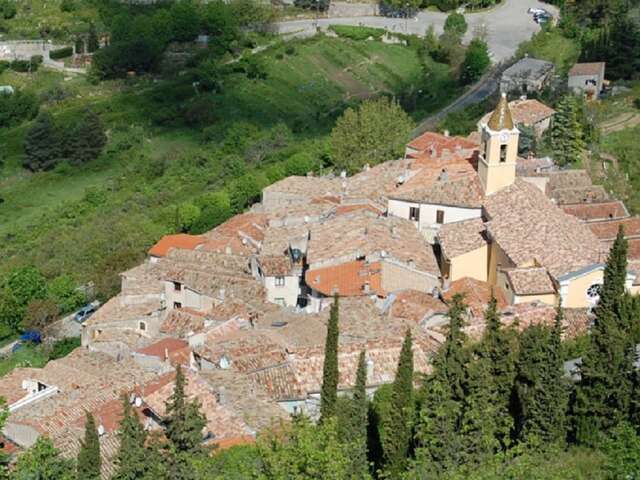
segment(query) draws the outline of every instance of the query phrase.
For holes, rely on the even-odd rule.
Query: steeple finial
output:
[[[500,100],[496,108],[489,119],[487,126],[494,131],[507,130],[511,130],[514,128],[514,124],[508,103],[506,93],[503,92]]]

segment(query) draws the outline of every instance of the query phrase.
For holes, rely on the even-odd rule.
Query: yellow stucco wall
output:
[[[513,295],[513,303],[515,304],[531,302],[537,301],[543,303],[554,306],[556,306],[558,302],[558,296],[552,293],[550,294],[526,295]]]
[[[513,183],[515,179],[515,172],[519,137],[519,133],[516,130],[512,132],[508,131],[504,132],[508,135],[507,143],[507,151],[505,162],[500,163],[500,151],[502,143],[500,132],[485,132],[483,145],[485,146],[484,157],[480,159],[478,166],[478,172],[480,180],[486,194],[491,194]]]
[[[488,264],[489,254],[488,246],[485,245],[480,248],[456,257],[450,260],[449,269],[449,280],[454,281],[464,277],[469,277],[486,282],[488,277]]]
[[[562,293],[562,306],[565,308],[587,308],[592,305],[589,301],[586,295],[587,288],[596,283],[602,283],[603,275],[603,270],[596,270],[578,278],[571,280],[567,287],[563,288]]]

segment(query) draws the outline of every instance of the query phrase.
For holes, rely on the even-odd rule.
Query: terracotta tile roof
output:
[[[502,323],[506,325],[510,325],[517,321],[518,330],[522,331],[531,325],[545,325],[550,326],[554,325],[556,316],[556,307],[540,302],[527,302],[519,304],[511,305],[502,312]]]
[[[547,195],[552,198],[560,205],[610,201],[610,197],[604,188],[599,185],[593,185],[589,174],[584,170],[563,170],[550,172],[545,175],[549,178],[546,188]]]
[[[552,158],[548,157],[536,158],[538,157],[528,157],[526,158],[518,157],[516,161],[516,172],[517,176],[533,176],[539,173],[554,170],[556,167]]]
[[[447,258],[451,259],[463,254],[467,253],[487,245],[487,241],[484,234],[485,230],[484,223],[481,218],[475,218],[473,219],[449,223],[441,225],[438,235],[439,243],[443,252]]]
[[[161,307],[159,299],[140,303],[125,303],[122,296],[113,297],[100,307],[90,318],[86,320],[84,324],[88,326],[101,324],[123,322],[127,322],[132,320],[143,319],[150,316],[159,311]]]
[[[291,252],[295,249],[299,250],[302,255],[306,254],[309,234],[310,225],[304,225],[293,227],[271,227],[267,228],[258,259],[261,269],[266,276],[283,276],[290,275],[293,267],[297,265],[298,267],[302,268],[302,259],[301,257],[295,265]]]
[[[410,221],[394,217],[378,217],[365,212],[359,212],[333,218],[311,227],[307,255],[307,261],[312,269],[348,262],[364,258],[370,263],[384,258],[394,260],[410,266],[416,270],[433,274],[439,274],[437,262],[431,248]]]
[[[167,235],[161,238],[148,252],[150,256],[162,257],[166,256],[170,249],[174,248],[179,249],[187,249],[191,250],[204,243],[205,239],[203,236],[196,236],[185,234],[173,234],[171,235]]]
[[[619,228],[623,227],[625,237],[636,237],[640,235],[640,217],[628,217],[630,218],[618,219],[613,219],[595,222],[589,222],[587,225],[596,236],[601,240],[614,240],[618,233]]]
[[[411,141],[407,146],[412,149],[420,152],[424,152],[432,149],[435,149],[438,155],[443,149],[448,149],[452,152],[459,148],[464,149],[474,149],[478,146],[476,142],[463,137],[452,136],[448,136],[434,132],[428,131]]]
[[[566,214],[556,206],[536,187],[520,179],[516,179],[514,184],[486,198],[484,208],[489,221],[486,223],[489,234],[516,266],[528,265],[532,261],[545,268],[557,279],[566,274],[603,261],[602,248],[597,239],[587,227],[575,217]]]
[[[444,171],[422,171],[393,193],[390,198],[425,204],[435,204],[461,207],[466,208],[480,208],[483,197],[483,191],[477,176],[468,163],[460,163],[460,170],[457,170],[452,166]]]
[[[555,293],[556,289],[546,269],[537,267],[531,268],[523,268],[505,269],[504,271],[510,283],[513,290],[516,295],[529,295]]]
[[[325,295],[330,296],[336,293],[342,296],[370,295],[374,293],[381,296],[387,295],[382,288],[382,268],[380,262],[369,263],[364,260],[356,260],[354,261],[346,262],[336,265],[311,269],[306,272],[305,276],[305,280],[308,286]]]
[[[160,327],[160,332],[167,334],[174,335],[178,337],[184,337],[191,333],[196,333],[202,331],[205,325],[206,314],[202,312],[196,312],[190,309],[184,308],[178,309],[171,309],[162,323]]]
[[[183,370],[185,378],[185,396],[190,400],[197,399],[200,405],[200,411],[205,416],[207,423],[205,429],[212,433],[215,441],[222,440],[226,438],[236,438],[256,434],[253,430],[245,423],[239,415],[225,404],[220,403],[220,392],[201,378],[188,370]],[[154,413],[161,417],[166,414],[166,403],[173,393],[175,386],[175,373],[167,375],[172,379],[164,385],[152,392],[146,391],[142,394],[143,401]]]
[[[447,305],[440,299],[435,297],[431,294],[415,290],[402,290],[393,294],[393,301],[389,308],[389,313],[391,317],[408,320],[417,324],[421,322],[427,317],[437,313],[444,313],[448,311]]]
[[[136,351],[139,354],[156,357],[162,360],[169,360],[172,365],[189,365],[191,351],[188,342],[175,338],[166,338]]]
[[[605,67],[605,62],[593,62],[591,63],[577,63],[573,66],[569,72],[569,76],[595,75],[599,75],[603,71]]]
[[[517,125],[523,124],[524,125],[531,126],[548,118],[555,114],[555,110],[549,107],[537,100],[533,99],[528,99],[524,100],[519,100],[511,101],[508,105],[512,116],[513,122]],[[493,112],[490,112],[484,116],[480,122],[486,124],[489,120]]]
[[[205,234],[206,241],[197,248],[205,251],[238,255],[248,255],[257,251],[264,237],[264,230],[268,223],[268,215],[261,213],[247,212],[233,217]]]
[[[628,249],[627,256],[629,260],[636,260],[640,259],[640,239],[628,239]],[[610,250],[610,246],[608,246],[607,250]]]
[[[330,196],[341,196],[343,188],[342,185],[345,179],[337,177],[291,176],[274,183],[264,188],[263,192],[267,194],[273,192],[283,193],[303,199],[308,199],[308,202],[317,197]]]
[[[454,295],[458,294],[462,294],[465,302],[469,308],[474,318],[483,318],[487,305],[491,298],[492,294],[496,297],[499,309],[504,309],[508,304],[506,297],[502,289],[496,286],[492,286],[485,282],[468,277],[464,277],[451,283],[448,289],[444,292],[443,297],[446,302],[450,302]]]
[[[0,380],[0,391],[4,395],[5,388],[10,385],[13,389],[17,379],[24,380],[29,379],[36,380],[50,386],[58,386],[58,393],[45,399],[28,404],[12,412],[7,423],[32,427],[40,434],[47,435],[66,458],[74,458],[77,454],[84,431],[83,425],[86,411],[93,413],[97,421],[105,427],[106,434],[100,437],[103,472],[107,479],[114,471],[114,457],[117,451],[118,442],[114,431],[119,422],[119,403],[123,393],[130,392],[136,384],[141,384],[151,380],[156,375],[143,369],[134,362],[126,361],[117,361],[107,355],[78,348],[65,358],[52,361],[41,369],[27,369],[19,368]],[[25,391],[20,387],[20,391],[25,395]]]
[[[570,214],[584,221],[604,220],[612,218],[614,219],[628,217],[629,215],[623,202],[616,200],[604,202],[594,203],[566,204],[561,206],[562,210],[566,213]]]

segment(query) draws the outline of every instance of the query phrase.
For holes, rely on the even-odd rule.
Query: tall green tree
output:
[[[462,438],[460,431],[466,393],[467,373],[467,366],[469,359],[469,353],[465,346],[467,338],[463,330],[466,306],[461,295],[457,294],[452,299],[448,312],[449,328],[445,342],[440,349],[433,362],[434,371],[425,381],[423,388],[423,400],[416,430],[416,460],[412,466],[412,474],[417,478],[423,478],[441,474],[458,466],[464,461]]]
[[[533,325],[527,328],[521,336],[521,344],[516,381],[517,410],[516,425],[517,437],[520,442],[545,445],[563,444],[567,434],[565,418],[569,389],[565,382],[561,349],[562,311],[559,307],[554,328],[543,325]]]
[[[87,49],[86,47],[88,53],[93,53],[99,49],[99,42],[97,33],[96,28],[94,23],[90,23],[87,41]]]
[[[339,379],[338,360],[339,320],[339,297],[335,293],[333,303],[331,307],[329,321],[327,327],[327,332],[325,344],[325,354],[323,368],[323,379],[321,389],[321,404],[320,409],[321,421],[336,415],[337,392]]]
[[[444,26],[444,32],[452,35],[458,38],[459,42],[468,30],[468,26],[464,15],[456,12],[453,12],[448,15],[445,21]]]
[[[36,119],[32,127],[27,131],[24,143],[25,157],[23,163],[25,167],[33,171],[47,170],[53,168],[59,159],[61,154],[60,147],[60,136],[52,117],[48,112],[41,112]]]
[[[492,295],[485,314],[485,330],[478,353],[479,357],[488,363],[492,380],[491,385],[495,390],[496,426],[495,434],[503,450],[510,446],[513,427],[513,421],[511,401],[516,373],[516,365],[518,357],[518,338],[517,331],[512,327],[506,328],[502,326],[495,296]]]
[[[412,120],[396,101],[384,97],[379,99],[365,101],[356,109],[350,108],[339,118],[331,134],[330,140],[334,163],[337,168],[353,173],[360,171],[366,164],[373,165],[396,158],[401,155],[414,125]]]
[[[396,375],[393,383],[389,415],[381,420],[385,423],[385,430],[386,434],[383,438],[383,448],[385,463],[385,470],[393,479],[404,470],[411,441],[414,413],[413,390],[413,375],[414,371],[411,330],[407,330],[400,353]]]
[[[464,84],[470,84],[478,80],[491,64],[488,47],[487,43],[483,40],[476,38],[471,41],[466,50],[463,63],[462,62],[460,73],[460,81]]]
[[[145,443],[147,438],[147,434],[138,417],[132,409],[129,400],[124,395],[123,400],[123,416],[118,434],[120,444],[116,458],[117,469],[112,480],[135,480],[143,478],[149,470],[148,453]]]
[[[93,415],[87,411],[86,415],[84,439],[81,443],[77,461],[77,475],[78,479],[89,480],[99,480],[101,477],[101,464],[100,445],[98,433],[95,421]]]
[[[99,116],[88,108],[75,126],[67,135],[64,147],[65,155],[73,164],[80,165],[98,157],[107,142],[107,138]]]
[[[351,463],[351,470],[349,478],[356,479],[364,479],[369,478],[369,467],[367,453],[368,411],[368,401],[366,389],[367,371],[366,355],[364,349],[359,356],[356,374],[356,380],[352,398],[348,400],[346,411],[341,417],[339,426],[342,440],[349,450],[349,456]]]
[[[203,430],[206,425],[206,419],[200,411],[200,405],[196,399],[189,401],[185,395],[185,385],[186,381],[180,365],[176,369],[175,385],[173,393],[166,403],[166,413],[164,419],[164,430],[167,437],[178,454],[185,453],[198,453],[202,452]]]
[[[604,279],[599,302],[595,310],[596,317],[591,332],[589,345],[580,365],[581,379],[576,391],[573,409],[575,420],[575,436],[580,443],[593,444],[598,442],[601,435],[628,417],[631,404],[633,373],[633,362],[635,358],[635,350],[628,324],[620,318],[620,306],[625,288],[627,243],[621,230],[610,251],[604,274]]]
[[[581,121],[582,117],[580,109],[581,107],[577,98],[572,95],[567,95],[558,103],[548,136],[553,153],[554,159],[558,165],[562,166],[579,163],[581,160],[586,147],[585,142],[585,134],[583,125]]]

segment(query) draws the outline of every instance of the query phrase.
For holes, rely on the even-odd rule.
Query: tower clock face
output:
[[[509,137],[508,133],[504,132],[505,133],[501,133],[500,138],[501,143],[507,143],[509,139]]]

